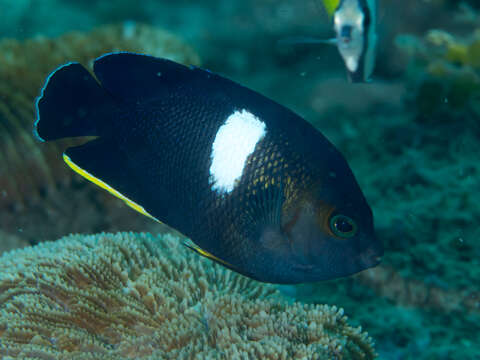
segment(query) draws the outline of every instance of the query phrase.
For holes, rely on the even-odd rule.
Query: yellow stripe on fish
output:
[[[160,221],[147,212],[143,207],[133,201],[129,199],[106,183],[99,179],[94,176],[85,170],[81,168],[72,161],[68,155],[63,154],[63,159],[68,166],[74,171],[80,175],[93,183],[98,186],[106,190],[111,194],[122,200],[130,207],[140,213],[160,223]]]
[[[214,261],[230,269],[238,272],[238,270],[231,264],[204,250],[197,245],[193,243],[190,243],[184,242],[183,245],[200,255],[204,257]]]

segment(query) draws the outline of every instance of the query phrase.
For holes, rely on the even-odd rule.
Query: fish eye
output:
[[[330,227],[332,232],[337,236],[343,238],[349,238],[355,235],[357,231],[357,226],[355,222],[349,217],[345,215],[339,214],[334,216],[330,220]]]

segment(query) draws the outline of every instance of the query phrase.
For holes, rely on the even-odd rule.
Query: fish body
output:
[[[69,148],[63,154],[64,161],[76,172],[118,197],[139,212],[176,229],[191,239],[194,244],[188,246],[198,253],[251,278],[271,283],[301,283],[346,276],[378,264],[384,249],[374,234],[372,213],[345,159],[321,133],[293,112],[257,93],[220,76],[198,68],[189,68],[171,61],[133,53],[112,53],[97,59],[94,64],[95,78],[79,63],[65,64],[50,75],[37,101],[37,119],[34,133],[45,142],[67,137],[92,136],[97,138],[80,146]]]
[[[315,37],[289,37],[278,42],[284,44],[308,44],[312,45],[325,44],[336,46],[345,64],[350,82],[357,83],[369,82],[375,66],[377,39],[377,9],[376,0],[322,0],[327,12],[333,19],[333,23],[336,37],[331,39],[319,39]]]
[[[377,40],[376,23],[377,11],[376,0],[341,0],[333,15],[334,28],[336,33],[336,43],[339,51],[345,63],[349,77],[352,82],[369,82],[373,71],[375,62]]]

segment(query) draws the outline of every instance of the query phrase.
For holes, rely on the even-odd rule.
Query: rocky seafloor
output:
[[[53,240],[69,233],[88,233],[125,230],[163,232],[168,231],[133,213],[120,202],[69,173],[55,156],[57,149],[41,147],[31,139],[30,127],[33,122],[33,102],[46,75],[59,64],[72,60],[88,63],[103,52],[118,50],[146,52],[204,66],[253,88],[293,109],[315,125],[345,154],[374,212],[377,234],[385,243],[385,259],[380,267],[350,278],[323,283],[280,288],[286,296],[307,303],[343,306],[351,324],[360,325],[374,338],[379,359],[480,359],[480,206],[480,23],[475,1],[427,1],[381,2],[379,12],[379,46],[376,70],[371,84],[354,85],[347,82],[341,60],[334,47],[278,46],[278,40],[295,35],[332,36],[330,21],[322,11],[320,1],[275,1],[269,0],[188,2],[146,0],[130,2],[55,0],[42,1],[26,0],[15,2],[0,0],[0,50],[0,238],[5,250],[45,240]]]

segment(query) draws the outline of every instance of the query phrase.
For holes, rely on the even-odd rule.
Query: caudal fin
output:
[[[98,124],[109,114],[107,110],[112,103],[110,96],[84,67],[78,63],[69,63],[60,67],[49,76],[36,103],[36,121],[34,127],[34,133],[41,141],[49,141],[67,137],[90,136],[98,136]]]

